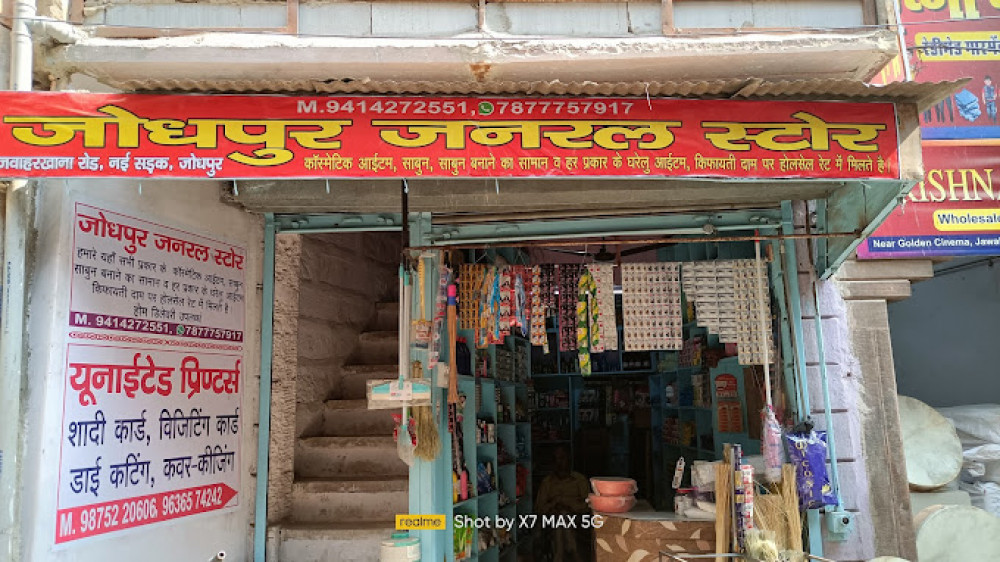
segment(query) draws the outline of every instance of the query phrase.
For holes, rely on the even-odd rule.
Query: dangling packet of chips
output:
[[[827,472],[826,462],[828,449],[825,431],[816,431],[810,430],[791,432],[785,435],[788,455],[790,462],[796,467],[796,480],[800,506],[804,509],[817,509],[827,505],[837,505],[837,499]]]

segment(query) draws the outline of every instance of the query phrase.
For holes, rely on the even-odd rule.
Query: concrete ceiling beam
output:
[[[768,80],[815,78],[864,79],[887,62],[896,51],[896,36],[887,30],[862,30],[849,32],[767,32],[726,35],[625,38],[547,38],[543,39],[470,37],[440,39],[320,38],[224,33],[150,39],[113,39],[92,37],[50,49],[42,61],[47,72],[60,78],[79,72],[114,87],[131,90],[144,89],[142,84],[175,80],[190,84],[235,81],[268,83],[277,92],[283,82],[302,82],[411,80],[479,83],[515,81],[611,82],[701,80],[729,79],[735,76],[752,76]]]

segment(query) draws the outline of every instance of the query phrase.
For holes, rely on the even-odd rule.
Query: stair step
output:
[[[397,329],[391,330],[379,330],[362,332],[359,336],[359,343],[356,355],[359,363],[368,364],[377,364],[394,363],[398,361],[399,334]]]
[[[344,366],[341,370],[341,377],[338,391],[334,397],[340,399],[347,400],[366,399],[366,384],[368,380],[379,379],[395,379],[399,376],[398,364],[394,362],[385,364],[365,364]]]
[[[392,329],[390,330],[378,330],[362,332],[359,336],[361,343],[376,344],[390,343],[398,345],[399,333],[397,329]]]
[[[332,560],[347,562],[379,562],[381,542],[389,538],[394,531],[394,519],[384,521],[353,521],[346,523],[315,523],[295,522],[283,523],[272,531],[278,538],[277,560],[300,562],[327,562]]]
[[[311,493],[327,493],[332,492],[351,493],[408,492],[408,476],[370,476],[366,477],[356,476],[351,476],[343,479],[335,478],[308,478],[295,481],[293,485],[295,490]]]
[[[326,401],[323,416],[323,429],[322,434],[328,436],[380,436],[391,435],[394,427],[394,423],[390,410],[368,410],[366,399],[337,399]]]
[[[408,466],[398,458],[396,444],[391,435],[385,436],[331,436],[299,438],[296,442],[294,471],[298,479],[311,478],[344,478],[360,476],[382,477],[403,476],[408,475]]]
[[[399,302],[381,302],[376,304],[376,315],[375,328],[378,330],[397,330],[399,318]]]
[[[404,477],[378,478],[324,479],[313,479],[298,481],[293,484],[292,501],[292,520],[303,522],[373,521],[383,521],[398,514],[406,513],[409,505],[408,478]]]

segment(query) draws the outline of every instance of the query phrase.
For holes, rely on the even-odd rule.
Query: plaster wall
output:
[[[268,518],[273,524],[291,517],[296,437],[316,435],[322,428],[325,401],[338,396],[341,366],[365,359],[358,356],[358,335],[375,322],[377,302],[396,300],[396,284],[399,255],[399,235],[395,233],[361,233],[315,234],[280,234],[276,246],[276,274],[272,408],[272,424]]]
[[[262,255],[262,222],[239,208],[220,203],[220,185],[211,182],[145,181],[141,187],[134,181],[102,180],[45,181],[39,186],[30,259],[28,317],[28,382],[23,403],[25,413],[23,431],[27,445],[23,459],[22,531],[23,555],[19,560],[54,562],[100,562],[134,556],[153,562],[208,560],[221,549],[233,560],[248,560],[252,555],[252,526],[255,490],[259,366],[261,261]],[[245,264],[246,286],[245,341],[243,354],[240,461],[241,474],[237,506],[218,512],[205,513],[54,545],[56,530],[56,485],[58,480],[68,316],[74,201],[86,202],[245,246],[248,252]]]
[[[858,360],[852,347],[847,305],[836,288],[835,281],[818,281],[817,290],[824,345],[824,359],[829,390],[839,475],[842,507],[855,514],[856,521],[855,532],[845,541],[832,541],[824,529],[824,556],[835,560],[846,561],[868,560],[874,556],[874,542],[871,529],[872,521],[869,505],[869,490],[861,437],[861,379],[864,375],[860,370]],[[810,276],[806,272],[808,267],[800,261],[799,285],[802,305],[802,320],[811,413],[817,430],[826,430],[828,426],[824,413],[824,397],[815,323],[816,314]],[[804,256],[804,244],[799,243],[798,254]]]
[[[297,431],[298,435],[310,435],[316,431],[313,410],[338,392],[340,367],[360,358],[356,356],[358,335],[373,323],[376,303],[383,300],[396,300],[399,251],[398,233],[344,233],[302,236],[298,330]]]
[[[268,523],[280,522],[290,515],[294,470],[296,395],[296,383],[298,367],[298,328],[300,276],[302,247],[302,237],[297,235],[279,234],[276,239],[272,377],[271,432],[269,452]]]
[[[1000,378],[996,367],[1000,362],[1000,349],[996,344],[996,335],[1000,325],[1000,268],[991,263],[983,263],[975,267],[943,275],[912,285],[912,298],[889,304],[888,309],[898,390],[900,394],[916,398],[936,407],[944,407],[1000,401]],[[943,267],[954,265],[950,262]]]

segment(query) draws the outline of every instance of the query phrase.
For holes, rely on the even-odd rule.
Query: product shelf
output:
[[[465,500],[462,500],[458,502],[453,504],[453,509],[457,509],[469,506],[473,504],[478,500],[478,496],[473,496]]]

